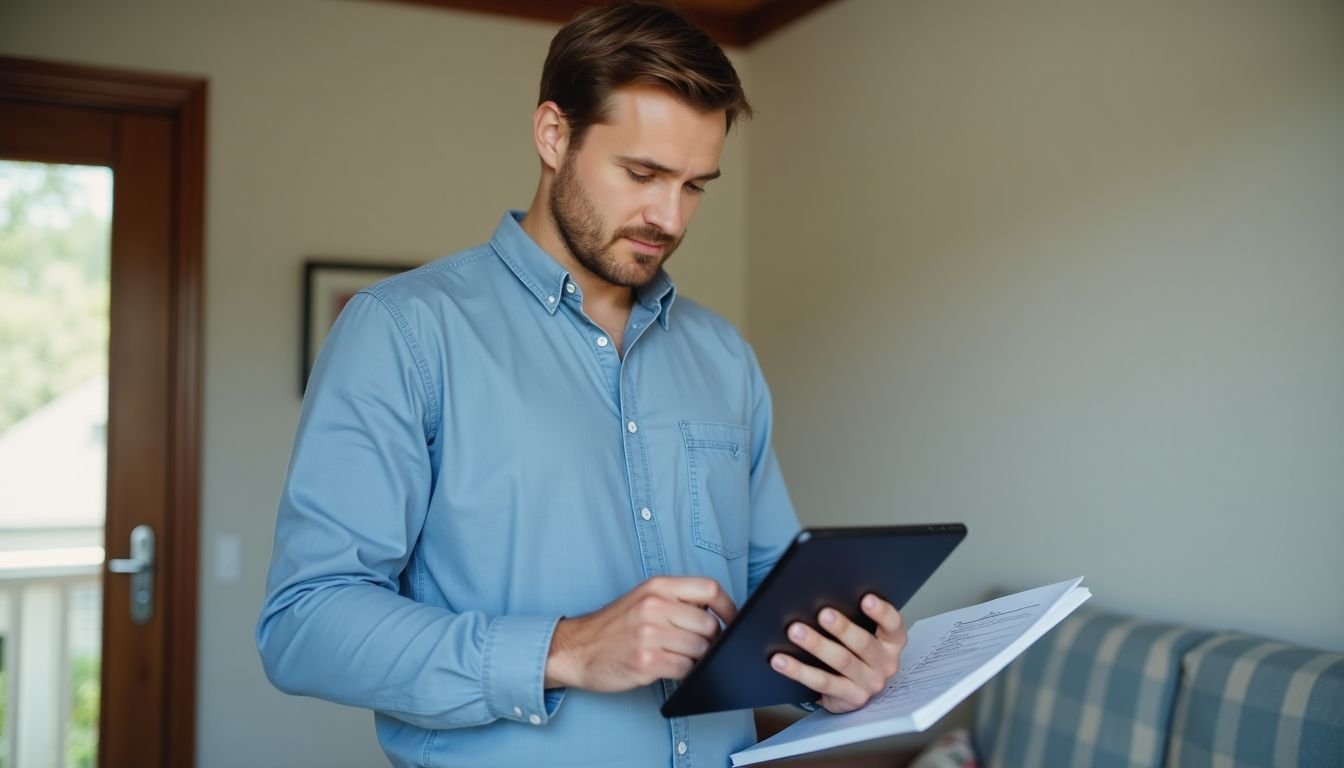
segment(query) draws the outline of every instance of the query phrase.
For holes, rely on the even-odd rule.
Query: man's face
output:
[[[609,122],[590,126],[578,150],[570,148],[557,171],[549,196],[549,211],[566,246],[583,267],[609,283],[634,288],[648,284],[681,241],[707,183],[718,175],[718,165],[725,138],[724,112],[701,112],[652,87],[632,87],[617,91],[612,97]]]

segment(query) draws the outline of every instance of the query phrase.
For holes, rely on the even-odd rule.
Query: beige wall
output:
[[[1344,649],[1344,114],[1344,6],[1337,2],[993,2],[842,0],[751,50],[752,94],[759,111],[749,145],[749,328],[776,396],[779,452],[802,517],[813,524],[965,520],[971,537],[911,607],[916,612],[972,600],[992,585],[1025,586],[1085,573],[1099,604]]]
[[[0,0],[0,52],[10,55],[201,76],[210,79],[206,267],[206,335],[198,753],[201,768],[379,765],[383,762],[368,713],[279,694],[264,680],[253,641],[278,498],[297,418],[301,260],[309,255],[419,262],[486,240],[506,207],[527,207],[535,184],[537,164],[530,142],[530,122],[542,60],[554,26],[381,3],[312,0],[203,2],[155,1]],[[723,158],[724,178],[714,184],[693,229],[670,266],[683,291],[740,324],[744,319],[743,159],[734,135]],[[221,585],[213,577],[213,545],[226,534],[241,537],[242,582]]]
[[[840,0],[738,58],[760,117],[730,143],[724,172],[672,269],[685,290],[749,329],[777,395],[778,445],[802,517],[813,524],[965,519],[973,536],[912,607],[924,611],[976,598],[991,585],[1022,586],[1084,572],[1102,604],[1344,648],[1344,557],[1344,141],[1344,23],[1338,3],[990,3]],[[0,53],[210,77],[210,114],[199,766],[378,765],[368,714],[278,694],[265,683],[251,642],[278,495],[297,413],[299,262],[312,255],[420,261],[484,239],[504,207],[526,205],[536,172],[526,133],[540,62],[553,27],[385,4],[320,0],[228,2],[0,0]],[[212,544],[229,533],[242,537],[243,581],[222,585],[213,579]]]

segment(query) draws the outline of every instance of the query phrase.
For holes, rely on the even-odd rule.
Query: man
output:
[[[280,508],[266,599],[256,636],[267,674],[281,689],[375,710],[379,741],[397,766],[724,766],[730,753],[755,741],[750,711],[664,720],[658,707],[779,557],[798,528],[771,446],[771,401],[752,351],[729,323],[678,294],[661,267],[675,249],[718,167],[726,132],[749,108],[736,73],[718,46],[672,11],[657,6],[626,5],[583,13],[556,35],[545,64],[533,135],[542,175],[527,214],[506,213],[490,243],[393,278],[356,295],[341,314],[313,371]],[[825,633],[800,626],[795,641],[841,674],[810,667],[783,653],[771,659],[776,669],[822,693],[820,705],[837,712],[862,706],[894,671],[905,636],[895,608],[869,595],[863,607],[880,625],[874,636],[828,610],[818,616]]]

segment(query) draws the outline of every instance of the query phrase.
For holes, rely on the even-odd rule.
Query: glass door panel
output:
[[[106,504],[112,170],[103,167],[0,161],[0,768],[92,768],[97,762],[101,662],[103,545]]]

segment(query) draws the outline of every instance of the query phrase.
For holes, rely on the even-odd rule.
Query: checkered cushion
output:
[[[1158,623],[1085,609],[1076,611],[1011,664],[981,691],[975,715],[975,737],[982,764],[990,768],[1029,766],[1091,766],[1095,768],[1162,766],[1182,655],[1210,636],[1208,631],[1188,626]]]
[[[1176,704],[1167,764],[1171,768],[1197,768],[1205,766],[1344,766],[1344,654],[1323,652],[1238,634],[1221,635],[1197,647],[1186,657],[1181,691]]]

